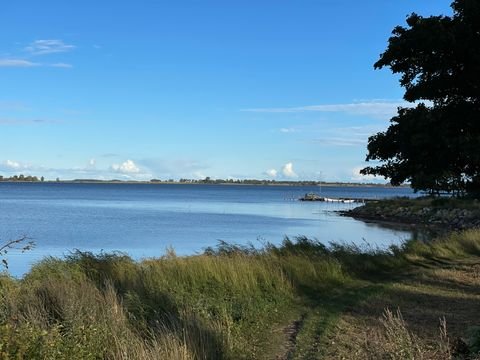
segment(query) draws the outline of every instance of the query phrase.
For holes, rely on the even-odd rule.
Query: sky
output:
[[[194,179],[211,178],[342,181],[346,182],[383,181],[361,176],[358,170],[365,166],[366,146],[369,135],[386,129],[398,106],[406,106],[398,79],[388,69],[374,70],[373,64],[385,49],[392,30],[396,25],[405,25],[406,16],[413,12],[426,16],[451,13],[448,0],[376,0],[364,1],[342,0],[253,0],[99,1],[87,0],[57,1],[17,0],[0,4],[0,175],[27,174],[53,179],[74,179],[87,178],[137,180],[190,178]]]

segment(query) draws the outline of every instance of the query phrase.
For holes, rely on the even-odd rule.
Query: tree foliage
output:
[[[400,84],[405,90],[404,99],[412,103],[412,107],[398,109],[398,114],[390,120],[391,124],[386,131],[375,134],[369,138],[367,161],[376,160],[381,162],[378,166],[371,166],[362,170],[363,174],[381,175],[389,179],[394,186],[409,181],[415,190],[425,190],[434,193],[443,191],[461,193],[480,194],[480,0],[457,0],[452,3],[453,16],[432,16],[426,18],[413,13],[407,19],[407,27],[397,26],[393,31],[386,50],[374,65],[377,70],[388,66],[394,74],[400,74]]]

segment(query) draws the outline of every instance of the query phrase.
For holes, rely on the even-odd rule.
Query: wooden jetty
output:
[[[324,197],[314,193],[308,193],[299,199],[301,201],[318,201],[336,203],[362,203],[366,201],[363,199],[341,198],[332,198]]]

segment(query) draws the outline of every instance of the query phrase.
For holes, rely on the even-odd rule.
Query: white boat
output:
[[[328,198],[324,198],[324,201],[327,202],[344,203],[353,203],[356,201],[353,199],[340,199]]]
[[[324,201],[327,202],[342,202],[342,200],[338,199],[328,198],[324,198]]]

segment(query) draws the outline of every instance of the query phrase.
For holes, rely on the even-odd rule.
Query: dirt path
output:
[[[279,351],[279,353],[275,356],[274,360],[288,360],[292,359],[292,357],[295,351],[297,340],[297,336],[301,329],[305,318],[305,314],[301,318],[291,323],[283,329],[283,333],[285,340],[282,347]]]

